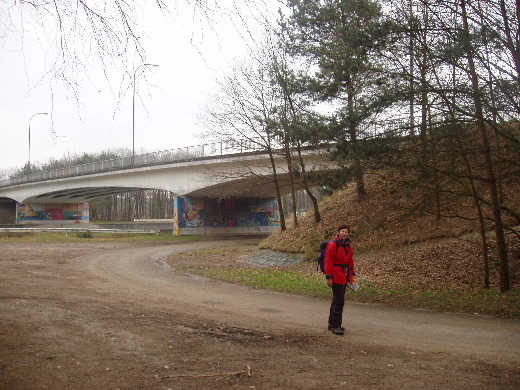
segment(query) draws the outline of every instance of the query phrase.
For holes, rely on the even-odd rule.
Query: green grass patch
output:
[[[466,291],[457,289],[433,290],[404,285],[399,287],[375,285],[368,282],[360,281],[363,288],[358,297],[362,302],[381,302],[386,304],[451,312],[469,313],[511,318],[520,318],[520,289],[515,289],[502,293],[496,290],[489,289],[471,290]]]
[[[361,279],[357,281],[361,288],[355,293],[347,290],[347,300],[366,303],[382,303],[390,306],[426,309],[430,310],[476,314],[510,318],[520,318],[520,289],[512,290],[505,293],[501,293],[495,290],[483,289],[477,291],[445,290],[429,290],[408,285],[394,286],[387,286],[377,285]],[[309,273],[306,265],[291,267],[261,267],[257,268],[246,266],[217,266],[183,265],[176,264],[175,268],[184,272],[260,289],[310,296],[329,299],[331,295],[330,289],[326,286],[323,276],[318,273]]]
[[[259,268],[251,267],[219,266],[180,266],[176,265],[175,268],[183,271],[197,275],[260,289],[320,297],[324,297],[329,295],[329,290],[323,282],[323,278],[319,275],[304,275],[288,267],[284,268],[272,267],[263,267]]]
[[[81,238],[86,238],[88,239],[93,238],[93,235],[91,231],[82,231],[84,232],[80,232],[76,233],[76,237]]]

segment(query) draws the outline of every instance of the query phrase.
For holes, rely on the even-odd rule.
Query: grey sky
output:
[[[111,86],[106,82],[99,66],[88,72],[78,86],[79,102],[57,82],[51,82],[49,75],[44,76],[53,56],[41,43],[25,38],[22,47],[20,39],[8,36],[0,38],[0,129],[2,140],[0,144],[0,171],[22,167],[29,159],[29,123],[31,132],[30,153],[31,162],[46,162],[52,157],[58,159],[68,153],[99,152],[107,149],[132,148],[132,77],[123,78],[121,74],[109,74]],[[179,1],[170,18],[162,18],[156,10],[146,10],[138,22],[150,38],[143,40],[147,56],[146,61],[160,67],[143,67],[137,72],[135,118],[135,152],[163,150],[199,144],[202,140],[195,138],[203,129],[197,120],[197,112],[204,106],[207,94],[214,90],[216,77],[227,68],[232,59],[245,53],[245,45],[235,27],[243,21],[234,14],[212,14],[210,23],[188,3]],[[238,1],[227,0],[217,2],[234,10]],[[120,83],[129,86],[122,98],[118,97]],[[135,60],[134,70],[143,62]],[[45,111],[48,115],[32,115]],[[270,10],[275,11],[278,5],[273,5]],[[242,16],[251,11],[242,10]]]

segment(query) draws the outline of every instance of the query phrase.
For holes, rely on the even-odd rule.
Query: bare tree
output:
[[[472,44],[469,40],[465,40],[464,47],[467,57],[472,88],[474,97],[475,113],[477,124],[481,137],[482,154],[485,162],[489,190],[494,220],[496,237],[500,266],[500,291],[506,291],[510,289],[509,269],[508,260],[507,249],[505,240],[502,216],[498,194],[497,179],[495,173],[495,169],[491,152],[488,130],[485,121],[484,110],[480,93],[480,89],[479,80],[475,66],[475,61]],[[469,26],[465,0],[460,0],[461,14],[463,27],[463,31],[469,34]]]
[[[295,175],[300,176],[302,186],[313,205],[315,223],[319,223],[321,219],[317,198],[311,190],[311,185],[308,176],[306,164],[302,153],[304,144],[311,145],[311,138],[309,135],[312,131],[312,120],[309,120],[313,115],[309,107],[309,103],[299,92],[295,76],[287,58],[284,50],[277,47],[273,52],[271,59],[271,68],[273,81],[278,88],[280,97],[280,105],[278,113],[278,119],[280,130],[280,138],[283,139],[284,149],[291,181],[294,221],[296,227],[298,225],[296,210]]]
[[[254,20],[254,16],[269,11],[264,0],[228,0],[224,1],[212,0],[177,0],[170,2],[159,0],[110,0],[56,0],[44,1],[22,0],[0,2],[0,40],[15,39],[19,42],[19,49],[25,57],[24,49],[35,43],[45,52],[45,68],[35,81],[31,80],[28,84],[28,88],[33,88],[47,78],[64,86],[80,102],[79,94],[81,83],[88,82],[94,85],[99,81],[90,76],[101,71],[113,92],[122,99],[130,87],[133,73],[138,66],[148,61],[146,48],[144,43],[148,36],[142,17],[153,12],[158,17],[163,17],[165,23],[175,23],[180,8],[191,10],[190,17],[197,21],[196,28],[201,31],[192,31],[202,37],[209,32],[219,35],[217,20],[225,18],[236,27],[237,33],[245,39],[252,33],[249,26]],[[29,58],[25,59],[28,68]],[[254,10],[247,14],[245,10]]]
[[[275,161],[277,150],[280,144],[276,142],[275,123],[274,117],[277,107],[277,102],[273,91],[270,87],[270,82],[268,69],[260,63],[254,60],[252,62],[236,64],[230,73],[224,76],[219,80],[220,90],[213,98],[211,107],[206,110],[206,117],[202,119],[208,130],[207,136],[227,143],[233,143],[245,141],[254,145],[259,149],[267,151],[271,163],[270,167],[278,201],[282,231],[286,229],[281,192],[279,182],[277,165]],[[230,174],[236,177],[251,174],[245,165],[245,172],[234,172]]]
[[[28,0],[18,0],[0,5],[1,35],[4,39],[15,36],[20,40],[22,48],[32,40],[38,42],[44,50],[49,52],[51,60],[45,74],[62,82],[73,94],[77,94],[78,79],[87,77],[94,66],[100,66],[106,74],[113,68],[128,73],[135,55],[142,60],[147,57],[142,44],[142,39],[145,33],[139,26],[138,17],[144,6],[153,3],[161,10],[167,12],[163,0],[149,0],[145,2],[115,0],[108,2],[96,0],[59,0],[40,2]]]
[[[417,171],[416,185],[424,187],[430,199],[435,198],[437,207],[428,211],[444,216],[450,214],[441,209],[442,197],[453,196],[453,182],[461,189],[457,196],[471,198],[478,217],[482,240],[485,268],[487,270],[487,240],[484,236],[483,219],[487,222],[486,227],[494,226],[500,269],[500,290],[508,290],[508,265],[502,213],[515,218],[516,212],[507,207],[504,188],[511,179],[506,177],[519,168],[512,157],[519,154],[518,121],[520,96],[518,86],[519,75],[517,61],[520,38],[519,10],[520,3],[515,0],[468,1],[462,0],[435,2],[423,0],[410,0],[406,7],[392,6],[397,35],[408,32],[412,43],[406,46],[413,48],[414,66],[409,67],[400,60],[406,50],[396,44],[397,51],[388,57],[393,65],[388,68],[402,73],[402,78],[411,81],[411,91],[403,96],[415,96],[421,107],[421,129],[419,142],[422,148],[412,168]],[[406,26],[399,22],[406,16]],[[403,99],[403,105],[411,101]],[[418,177],[425,173],[423,180]],[[486,286],[488,277],[484,275]]]

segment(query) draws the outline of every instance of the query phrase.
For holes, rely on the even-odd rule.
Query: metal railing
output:
[[[91,174],[110,171],[130,169],[138,167],[149,166],[208,158],[209,157],[221,157],[250,152],[260,152],[262,149],[257,142],[246,140],[236,140],[238,141],[227,143],[221,142],[180,148],[154,152],[138,155],[124,157],[55,169],[23,175],[0,181],[0,188],[20,184],[49,180]]]
[[[124,157],[55,169],[23,175],[0,181],[0,188],[21,184],[55,179],[78,176],[110,171],[130,169],[140,167],[194,160],[220,156],[221,157],[229,156],[251,152],[257,152],[266,151],[260,140],[243,140],[228,142],[219,142],[154,152],[138,155]],[[363,124],[360,134],[360,138],[386,137],[400,135],[408,131],[402,120],[395,121],[373,122]]]

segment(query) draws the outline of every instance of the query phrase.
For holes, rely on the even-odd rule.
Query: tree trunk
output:
[[[292,209],[293,218],[294,226],[298,226],[297,209],[297,204],[295,191],[294,178],[293,162],[290,149],[288,141],[285,145],[285,152],[289,175],[291,188],[291,197],[293,206]]]
[[[473,93],[476,117],[478,129],[481,137],[482,151],[486,169],[487,181],[491,203],[493,216],[500,269],[500,291],[502,292],[510,290],[509,268],[507,250],[500,206],[497,187],[497,180],[495,175],[491,152],[491,148],[488,134],[485,122],[480,94],[478,80],[473,57],[471,44],[469,40],[469,29],[466,11],[466,0],[460,0],[462,14],[463,28],[466,33],[465,48],[468,59],[468,65]]]
[[[302,170],[302,183],[304,187],[305,191],[311,200],[313,205],[315,222],[318,223],[321,221],[321,215],[320,213],[317,199],[312,192],[310,188],[307,180],[307,176],[305,166],[301,152],[301,146],[299,143],[297,147],[298,149],[298,153],[299,163]]]
[[[413,4],[412,0],[409,0],[409,29],[410,33],[409,46],[409,85],[410,93],[409,108],[410,112],[409,115],[409,127],[410,125],[409,135],[413,137],[415,134],[415,115],[414,111],[415,99],[414,74],[414,56],[415,52],[414,43],[414,25]]]
[[[276,192],[279,211],[280,219],[281,230],[284,231],[286,230],[286,224],[285,220],[283,204],[277,175],[276,164],[274,158],[273,151],[270,146],[269,148],[268,146],[268,151],[273,172],[273,178]]]
[[[457,139],[461,153],[463,159],[466,166],[471,192],[474,202],[478,218],[479,223],[479,227],[483,252],[483,264],[484,268],[483,283],[484,288],[490,288],[489,269],[489,259],[488,246],[485,226],[484,221],[484,216],[482,211],[481,204],[476,187],[474,182],[472,169],[468,159],[466,155],[462,150],[462,145],[459,139]]]
[[[366,198],[366,190],[364,180],[364,174],[361,162],[357,133],[357,121],[353,119],[355,118],[354,98],[354,91],[351,78],[349,78],[348,85],[348,96],[347,101],[349,116],[349,122],[348,124],[352,147],[354,176],[358,196],[361,201]]]

